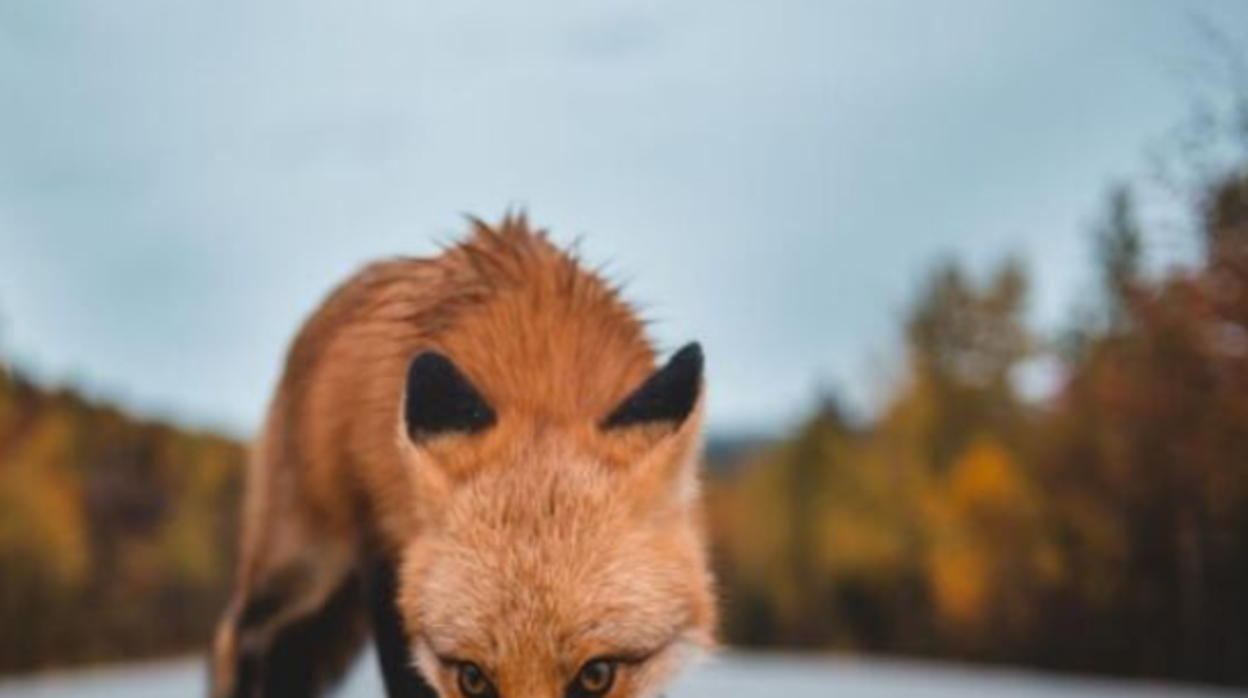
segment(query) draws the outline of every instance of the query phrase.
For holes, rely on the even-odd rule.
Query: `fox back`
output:
[[[470,238],[433,259],[389,261],[368,267],[333,293],[300,332],[292,348],[250,472],[239,587],[218,636],[214,672],[217,696],[278,694],[283,672],[310,671],[282,658],[283,635],[324,615],[347,588],[343,619],[319,627],[313,640],[348,658],[358,647],[362,622],[352,619],[350,589],[378,559],[391,574],[382,592],[393,628],[382,658],[414,667],[442,698],[623,698],[654,695],[688,657],[714,641],[715,605],[700,519],[698,468],[703,391],[701,349],[690,344],[658,367],[642,324],[614,288],[515,216],[494,227],[475,222]],[[339,673],[338,662],[320,661],[320,674],[295,683],[314,693]]]

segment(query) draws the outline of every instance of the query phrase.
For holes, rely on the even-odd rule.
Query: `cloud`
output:
[[[1023,8],[992,2],[910,3],[789,0],[763,4],[607,0],[593,3],[381,2],[364,6],[320,0],[291,4],[150,0],[130,2],[19,0],[0,9],[0,264],[0,298],[11,348],[46,375],[84,374],[98,389],[143,407],[246,430],[255,424],[293,328],[328,288],[368,258],[429,252],[460,229],[464,211],[491,217],[522,203],[562,241],[585,235],[587,254],[633,279],[632,292],[660,318],[657,336],[667,347],[696,336],[706,343],[713,381],[712,421],[718,425],[779,424],[802,412],[817,380],[843,385],[864,402],[916,277],[937,256],[958,253],[980,266],[1011,251],[1028,255],[1038,271],[1041,316],[1055,317],[1079,285],[1080,230],[1108,177],[1131,171],[1143,145],[1182,114],[1187,98],[1150,47],[1197,50],[1179,12],[1165,3],[1051,3]],[[1231,5],[1207,4],[1211,12],[1238,14]]]

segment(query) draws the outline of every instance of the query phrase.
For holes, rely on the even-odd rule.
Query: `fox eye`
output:
[[[595,659],[585,664],[578,673],[568,694],[568,698],[595,698],[606,695],[614,685],[617,667],[617,662],[605,659]]]
[[[465,698],[495,698],[495,689],[481,668],[472,662],[465,662],[458,665],[457,670],[457,677],[459,689]]]

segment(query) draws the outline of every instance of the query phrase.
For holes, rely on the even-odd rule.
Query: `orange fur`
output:
[[[600,421],[655,370],[655,358],[641,323],[613,289],[517,217],[508,217],[496,228],[474,221],[471,238],[432,259],[402,259],[370,265],[334,292],[306,324],[293,345],[250,470],[238,592],[218,635],[214,672],[218,696],[230,696],[231,673],[245,646],[265,644],[279,628],[318,607],[370,549],[399,561],[399,607],[421,671],[445,698],[458,695],[449,657],[476,662],[492,676],[503,698],[558,697],[582,663],[597,656],[648,656],[646,661],[623,666],[612,697],[651,695],[676,668],[685,649],[711,644],[716,615],[701,527],[696,482],[701,408],[682,424],[602,431]],[[423,350],[449,355],[497,413],[497,424],[480,434],[444,435],[417,446],[407,438],[401,414],[407,365]],[[238,617],[258,592],[291,569],[303,570],[297,602],[286,603],[263,628],[241,638]]]

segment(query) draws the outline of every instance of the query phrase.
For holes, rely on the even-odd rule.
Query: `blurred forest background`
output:
[[[1248,104],[1243,95],[1192,130],[1174,177],[1114,188],[1088,241],[1098,257],[1100,287],[1054,337],[1027,326],[1027,266],[1009,259],[990,275],[971,274],[954,260],[935,267],[904,317],[904,363],[882,409],[872,416],[848,415],[832,394],[787,438],[755,446],[712,440],[708,487],[729,642],[749,646],[895,653],[1097,672],[1248,684]],[[23,672],[60,665],[191,652],[203,647],[227,590],[235,538],[244,446],[224,437],[137,420],[64,389],[41,388],[12,366],[0,372],[0,672]],[[1195,252],[1181,263],[1148,264],[1149,208],[1164,196],[1178,197],[1189,221],[1160,236],[1187,235]],[[1021,389],[1020,373],[1041,364],[1050,366],[1054,385],[1039,398]]]
[[[865,423],[846,416],[833,395],[786,441],[738,462],[712,486],[712,508],[727,600],[728,638],[757,646],[818,647],[1024,664],[1058,669],[1248,684],[1248,91],[1225,110],[1202,109],[1171,160],[1143,185],[1113,189],[1088,240],[1098,259],[1099,287],[1056,336],[1043,336],[1025,323],[1026,267],[1010,259],[985,278],[976,278],[952,261],[933,270],[904,318],[905,367],[883,410]],[[1145,240],[1190,236],[1192,260],[1160,269],[1147,263]],[[1056,385],[1042,399],[1027,399],[1020,390],[1019,371],[1038,359],[1056,369]],[[1142,214],[1159,198],[1176,197],[1186,222],[1154,223],[1169,230],[1147,231]]]

